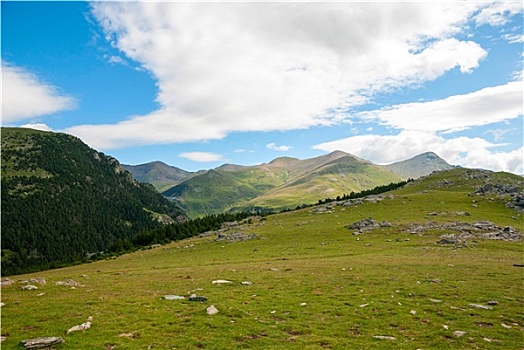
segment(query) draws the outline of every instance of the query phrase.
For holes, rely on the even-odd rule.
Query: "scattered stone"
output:
[[[504,323],[501,323],[501,326],[507,329],[511,329],[513,327],[510,325],[508,325]]]
[[[219,232],[215,241],[219,242],[220,241],[224,241],[228,243],[240,242],[245,241],[256,239],[259,237],[255,234],[250,235],[240,232],[232,232],[234,233]]]
[[[366,307],[371,304],[367,303],[366,304],[362,304],[358,306],[362,308],[365,307]]]
[[[429,298],[430,301],[434,303],[441,303],[442,301],[443,300]]]
[[[471,303],[469,304],[468,305],[468,306],[477,308],[487,310],[491,310],[494,308],[491,306],[480,304]]]
[[[64,281],[58,281],[54,284],[60,286],[65,286],[74,287],[83,286],[74,280],[72,279],[68,279]]]
[[[498,301],[492,300],[490,301],[489,302],[488,300],[487,305],[498,305]]]
[[[243,281],[242,280],[241,285],[251,285],[254,283],[250,281]]]
[[[233,283],[232,281],[219,279],[220,280],[215,280],[211,282],[214,284],[226,284]]]
[[[212,305],[206,309],[207,314],[210,315],[214,315],[218,313],[220,311],[213,305]]]
[[[7,338],[7,336],[0,336],[0,343],[6,340]]]
[[[3,287],[8,286],[14,283],[14,281],[6,277],[4,277],[0,279],[0,285]]]
[[[64,342],[63,338],[59,337],[39,337],[41,338],[36,338],[24,340],[21,341],[21,343],[26,349],[47,348],[48,348],[53,345],[59,344]]]
[[[369,219],[363,219],[352,224],[346,226],[346,228],[354,230],[358,230],[357,232],[363,233],[361,232],[372,230],[379,227],[384,227],[387,225],[391,226],[391,224],[386,222],[380,224],[371,218],[367,218]]]
[[[388,336],[374,335],[373,338],[377,339],[386,340],[390,340],[394,341],[398,340],[396,338],[392,336]]]
[[[410,314],[415,315],[416,313],[416,311],[414,310],[412,310],[411,309]]]
[[[203,296],[197,296],[196,294],[192,294],[188,299],[190,301],[204,302],[208,300],[208,298]]]
[[[305,303],[301,303],[300,306],[305,306],[308,304],[304,302]]]
[[[70,334],[70,333],[75,331],[86,330],[90,328],[91,327],[91,323],[93,319],[93,317],[89,316],[86,322],[82,323],[82,324],[71,327],[69,330],[67,330],[66,334]]]
[[[27,290],[36,290],[39,288],[33,285],[31,285],[29,284],[24,286],[20,289]]]
[[[136,332],[138,331],[132,331],[134,332],[126,333],[122,333],[117,336],[122,337],[134,339],[140,339],[140,333]]]
[[[437,278],[436,279],[432,279],[428,280],[428,282],[435,283],[442,283],[442,280]]]
[[[5,303],[1,302],[0,303],[0,307],[2,307],[6,305]]]
[[[443,325],[443,328],[447,330],[449,329],[449,326],[447,325]]]
[[[27,280],[20,281],[20,283],[26,283],[24,284],[31,283],[35,283],[43,285],[47,283],[46,282],[45,278],[41,277],[37,278],[31,278]]]
[[[456,337],[460,337],[464,336],[467,332],[461,331],[457,331],[453,332],[453,335]]]
[[[165,294],[164,299],[169,300],[184,300],[185,298],[184,296],[172,295],[166,295]]]

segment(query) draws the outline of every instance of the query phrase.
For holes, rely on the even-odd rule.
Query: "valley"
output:
[[[522,267],[522,178],[516,175],[465,169],[453,169],[433,174],[390,192],[364,199],[331,203],[265,217],[255,217],[197,237],[123,255],[117,258],[27,275],[10,276],[11,284],[2,286],[2,323],[3,349],[19,348],[20,341],[41,336],[61,336],[65,342],[57,348],[110,349],[178,348],[239,349],[317,349],[321,348],[412,349],[486,348],[493,349],[519,349],[524,338]],[[473,227],[487,221],[502,232],[506,226],[517,232],[518,240],[487,239],[483,230],[452,243],[439,243],[443,237],[459,236],[450,223],[463,223]],[[65,330],[88,319],[93,318],[91,329],[65,334]],[[348,228],[364,219],[384,224],[368,229]],[[217,237],[240,233],[252,239],[227,242]],[[77,281],[76,288],[56,284],[67,280]],[[205,301],[189,301],[190,294],[206,297]],[[182,300],[166,300],[165,295],[181,295]],[[209,316],[206,310],[212,305],[219,311]],[[28,284],[36,285],[35,291],[21,289]],[[216,280],[226,280],[232,283],[217,284]]]

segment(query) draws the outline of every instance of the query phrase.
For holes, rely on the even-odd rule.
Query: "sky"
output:
[[[225,163],[248,165],[260,164],[282,156],[304,159],[340,150],[379,164],[390,164],[431,150],[453,165],[523,174],[523,5],[521,1],[391,2],[133,2],[47,2],[1,1],[2,125],[34,128],[75,135],[90,146],[128,165],[159,161],[190,171],[213,168]]]

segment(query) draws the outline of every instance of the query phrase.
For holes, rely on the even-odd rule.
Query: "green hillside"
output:
[[[181,210],[163,197],[150,185],[136,183],[128,172],[124,171],[116,160],[90,148],[78,139],[70,135],[15,128],[1,128],[1,163],[2,208],[1,236],[2,250],[2,275],[45,269],[85,260],[110,248],[118,250],[118,244],[125,245],[127,239],[139,232],[159,227],[165,222],[187,218]]]
[[[524,343],[523,284],[523,220],[524,200],[522,176],[465,169],[454,169],[425,177],[397,190],[369,198],[334,203],[228,225],[219,231],[149,250],[138,251],[115,259],[27,275],[13,276],[11,285],[2,287],[2,323],[3,349],[18,349],[21,340],[43,336],[61,336],[66,342],[55,349],[390,349],[520,349]],[[85,321],[89,316],[93,317],[91,329],[66,334],[66,330]],[[55,284],[68,279],[79,283],[75,288]],[[191,301],[187,298],[192,294],[206,297],[207,301]],[[208,315],[206,309],[212,305],[219,311],[216,315]],[[165,295],[183,296],[184,300],[166,300]],[[250,237],[229,243],[224,237]],[[20,289],[28,283],[37,286],[37,290]],[[230,280],[225,284],[212,283],[218,280]]]
[[[345,153],[337,151],[327,155],[304,160],[286,157],[276,159],[269,163],[250,167],[230,166],[224,166],[187,180],[162,193],[167,197],[176,200],[190,215],[194,217],[232,210],[243,210],[254,207],[260,207],[276,209],[291,208],[304,204],[315,204],[319,199],[371,188],[377,186],[400,181],[400,177],[384,168]]]

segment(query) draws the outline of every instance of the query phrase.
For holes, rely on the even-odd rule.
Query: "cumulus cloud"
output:
[[[514,81],[503,85],[486,88],[468,94],[452,96],[441,100],[402,104],[389,107],[383,109],[359,113],[358,117],[367,120],[374,120],[397,129],[410,130],[443,131],[453,131],[465,129],[470,127],[490,124],[516,118],[523,114],[523,90],[521,81]]]
[[[47,115],[61,111],[73,109],[77,106],[74,98],[65,95],[60,92],[57,87],[45,82],[34,74],[24,69],[2,61],[2,123],[5,124]]]
[[[92,12],[114,46],[151,73],[158,81],[160,109],[147,115],[133,116],[117,124],[77,126],[66,131],[81,137],[95,147],[107,149],[139,144],[179,142],[223,138],[230,132],[288,130],[339,123],[344,117],[338,112],[367,101],[377,92],[400,87],[415,86],[437,78],[455,68],[466,75],[475,69],[488,53],[476,42],[459,40],[455,37],[480,9],[488,10],[489,6],[466,2],[456,3],[174,3],[148,2],[97,2],[92,5]],[[484,12],[483,23],[489,23],[490,13]],[[500,8],[490,16],[500,15]]]
[[[191,160],[191,161],[200,162],[213,162],[220,161],[224,160],[222,156],[222,155],[214,153],[208,152],[186,152],[179,154],[179,158],[180,157]]]
[[[271,150],[285,152],[283,151],[288,151],[293,148],[291,147],[293,146],[283,145],[278,146],[274,143],[270,143],[266,145],[266,148]]]
[[[372,161],[378,164],[387,164],[407,159],[428,151],[433,151],[451,164],[474,168],[482,168],[500,171],[507,171],[519,174],[523,173],[523,147],[507,152],[497,152],[498,145],[478,137],[460,137],[447,139],[434,133],[425,131],[413,130],[409,131],[403,131],[396,135],[360,135],[317,145],[313,148],[328,151],[341,150]]]

